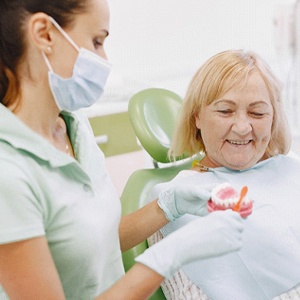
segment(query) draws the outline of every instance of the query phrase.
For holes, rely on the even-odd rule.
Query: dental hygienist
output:
[[[103,47],[104,42],[109,32],[109,10],[105,0],[50,0],[46,1],[32,0],[0,0],[0,183],[0,299],[44,300],[81,299],[146,299],[159,285],[164,277],[169,277],[181,266],[192,261],[215,256],[240,249],[243,223],[239,214],[231,211],[207,215],[206,203],[210,196],[210,191],[188,186],[179,186],[162,194],[158,199],[140,210],[122,218],[120,201],[105,168],[103,154],[96,144],[88,121],[78,109],[91,105],[100,97],[110,70]],[[140,242],[169,222],[181,216],[187,212],[201,217],[182,228],[138,257],[136,265],[125,275],[122,262],[121,253]]]

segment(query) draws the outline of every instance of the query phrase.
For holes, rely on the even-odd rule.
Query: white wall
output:
[[[277,13],[279,5],[290,5],[296,1],[289,0],[143,0],[108,0],[111,11],[111,35],[108,39],[106,48],[108,55],[114,66],[114,71],[111,81],[118,83],[120,88],[123,79],[115,75],[120,74],[123,78],[136,80],[142,85],[169,88],[183,96],[190,78],[205,60],[218,52],[232,48],[241,48],[250,49],[258,52],[277,69],[278,54],[275,50],[274,31],[274,17]],[[279,70],[278,74],[282,74]]]
[[[106,44],[106,48],[109,59],[113,64],[113,71],[111,75],[102,101],[127,101],[133,93],[148,87],[160,87],[172,90],[182,96],[184,95],[188,84],[193,75],[204,61],[218,52],[232,48],[254,50],[264,57],[284,83],[284,100],[292,131],[294,137],[293,150],[300,154],[300,103],[299,99],[300,87],[298,83],[300,76],[300,38],[298,42],[297,57],[291,55],[290,43],[295,43],[288,23],[293,21],[293,14],[296,2],[300,0],[108,0],[111,12],[111,22],[110,35]],[[300,24],[300,10],[299,11],[298,22]],[[300,37],[300,25],[297,33]]]

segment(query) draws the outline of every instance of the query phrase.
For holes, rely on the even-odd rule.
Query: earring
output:
[[[52,50],[51,46],[47,46],[46,51],[47,49],[47,51],[49,54]]]

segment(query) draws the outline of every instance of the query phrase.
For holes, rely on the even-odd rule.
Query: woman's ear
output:
[[[201,130],[201,122],[199,117],[199,113],[197,113],[194,115],[196,127],[200,130]]]
[[[51,52],[51,48],[53,44],[53,39],[55,34],[55,30],[53,25],[52,24],[48,15],[44,13],[39,12],[32,15],[29,20],[28,25],[28,35],[32,42],[39,50],[44,52],[47,53]]]

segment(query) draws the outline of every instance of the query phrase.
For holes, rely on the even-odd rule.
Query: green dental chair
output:
[[[159,183],[168,181],[175,177],[180,170],[192,168],[192,160],[188,158],[172,164],[168,159],[167,153],[170,146],[174,128],[177,120],[177,116],[181,106],[182,102],[181,98],[176,94],[168,90],[155,88],[150,88],[139,92],[130,99],[128,111],[133,128],[137,137],[144,148],[152,158],[154,163],[154,168],[150,169],[143,169],[135,171],[128,180],[121,196],[123,214],[126,215],[138,209],[147,203],[148,196],[153,186]],[[123,253],[123,263],[126,271],[132,267],[135,262],[135,257],[142,253],[148,248],[147,240],[143,242],[131,249]],[[149,299],[156,300],[166,299],[161,289],[159,289]],[[158,163],[162,163],[164,167],[158,167]]]
[[[129,102],[128,111],[131,123],[137,137],[143,147],[153,159],[154,166],[158,168],[158,163],[169,163],[168,154],[174,130],[177,120],[178,114],[182,104],[182,100],[180,96],[173,92],[165,89],[155,88],[150,88],[141,91],[132,96]],[[183,159],[181,157],[177,159]]]

